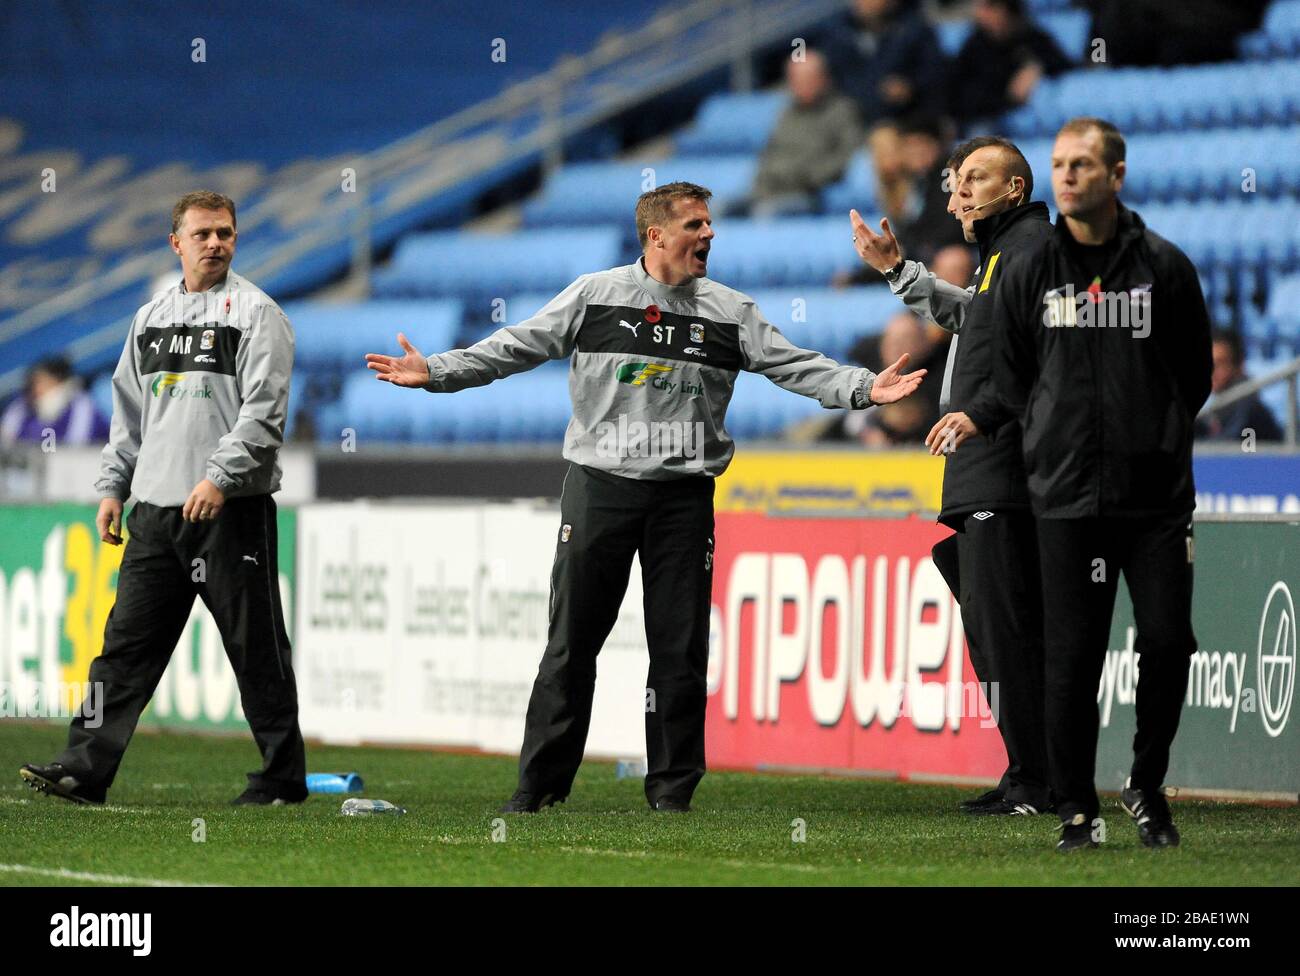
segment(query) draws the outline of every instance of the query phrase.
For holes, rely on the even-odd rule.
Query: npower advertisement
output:
[[[919,519],[804,519],[735,514],[718,516],[707,728],[709,761],[726,766],[782,766],[889,772],[909,775],[997,778],[1006,764],[989,703],[981,693],[966,652],[959,607],[929,555],[931,546],[950,531]]]
[[[873,771],[913,777],[998,776],[1006,758],[990,716],[999,703],[983,699],[971,670],[961,630],[960,611],[929,556],[930,547],[949,531],[919,519],[800,519],[751,514],[719,514],[709,683],[708,754],[713,764]],[[1300,523],[1211,521],[1196,523],[1194,627],[1198,640],[1166,783],[1186,789],[1249,792],[1294,800],[1300,791],[1300,718],[1295,707],[1297,636],[1295,600],[1300,590]],[[1130,768],[1141,667],[1131,601],[1122,581],[1097,692],[1100,725],[1096,782],[1101,790],[1118,790]]]

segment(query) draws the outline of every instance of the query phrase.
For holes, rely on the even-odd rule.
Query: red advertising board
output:
[[[951,531],[921,519],[806,519],[718,513],[707,722],[707,754],[711,764],[726,767],[780,766],[872,771],[908,777],[943,776],[997,778],[1006,766],[1005,752],[970,665],[957,604],[930,556],[931,547]]]

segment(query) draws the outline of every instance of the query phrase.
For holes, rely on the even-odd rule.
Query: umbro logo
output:
[[[994,513],[990,511],[981,511],[973,513],[973,518],[981,521],[993,517]]]
[[[623,320],[620,320],[620,326],[631,331],[634,337],[638,337],[637,330],[641,324],[639,321],[635,326]]]

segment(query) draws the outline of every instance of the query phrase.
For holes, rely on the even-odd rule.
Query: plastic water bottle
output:
[[[617,779],[632,778],[645,778],[647,770],[647,762],[642,759],[626,759],[617,761],[615,770]]]
[[[306,778],[306,783],[309,793],[348,793],[361,792],[364,788],[364,784],[359,774],[352,772],[347,773],[309,773]]]
[[[399,815],[407,813],[406,809],[383,800],[356,798],[349,798],[342,803],[341,814],[349,816],[377,815],[384,814]]]

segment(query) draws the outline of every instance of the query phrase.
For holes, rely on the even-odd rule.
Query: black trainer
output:
[[[33,789],[80,804],[99,805],[105,802],[105,791],[89,789],[60,763],[53,763],[47,765],[25,764],[20,769],[19,774]]]
[[[1100,845],[1093,837],[1091,824],[1084,814],[1078,813],[1068,820],[1062,821],[1060,827],[1061,836],[1057,843],[1056,848],[1057,852],[1066,852],[1086,848],[1096,848]]]
[[[497,813],[508,814],[535,813],[546,807],[565,802],[566,797],[557,798],[552,794],[535,795],[521,791],[516,791],[509,801],[499,809]]]
[[[1149,790],[1131,787],[1131,779],[1126,782],[1121,794],[1121,805],[1136,823],[1140,839],[1145,846],[1151,848],[1175,847],[1180,845],[1180,834],[1173,822],[1167,799],[1159,789]]]
[[[651,806],[653,810],[658,812],[681,813],[689,813],[691,810],[689,802],[667,797],[657,799]]]
[[[960,811],[964,813],[982,813],[981,808],[998,805],[1004,800],[1004,794],[996,788],[988,791],[975,798],[964,800],[959,805]]]
[[[293,798],[274,793],[261,788],[250,786],[230,802],[232,806],[249,805],[283,806],[288,805],[301,804],[305,798]]]
[[[995,802],[976,807],[966,808],[964,812],[972,816],[1033,816],[1047,812],[1027,803],[1021,802],[1015,802],[1003,796]]]

